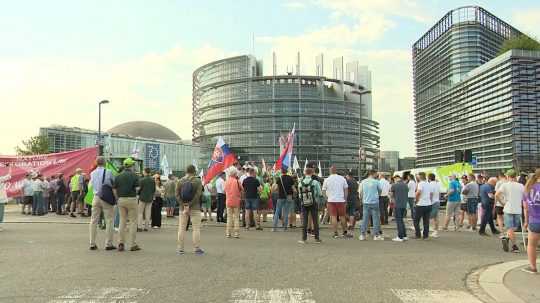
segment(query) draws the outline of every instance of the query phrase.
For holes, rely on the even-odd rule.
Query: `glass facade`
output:
[[[200,144],[201,152],[200,164],[207,164],[218,137],[221,136],[238,155],[241,161],[265,161],[270,164],[278,158],[280,150],[279,141],[280,136],[286,135],[295,124],[296,130],[295,154],[302,165],[305,160],[320,161],[323,170],[332,164],[343,170],[348,169],[358,172],[359,166],[359,149],[361,145],[367,150],[366,169],[374,167],[379,147],[378,123],[368,118],[372,114],[366,112],[365,106],[360,107],[361,87],[353,83],[313,76],[261,76],[262,70],[253,56],[241,56],[210,63],[195,71],[193,79],[194,133],[193,141]],[[237,76],[232,75],[230,71],[238,72]]]

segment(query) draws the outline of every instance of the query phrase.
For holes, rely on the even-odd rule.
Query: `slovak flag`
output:
[[[294,125],[292,130],[288,135],[285,147],[283,149],[281,152],[279,159],[277,161],[274,166],[274,170],[277,171],[282,169],[288,170],[289,167],[291,167],[291,164],[293,148],[295,135],[295,127]]]
[[[229,147],[224,141],[222,137],[219,137],[211,157],[208,167],[207,171],[204,175],[203,182],[204,184],[208,184],[213,178],[231,166],[236,162],[237,158],[235,154],[231,151]]]

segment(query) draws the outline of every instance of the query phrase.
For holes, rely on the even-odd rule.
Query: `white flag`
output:
[[[135,141],[134,146],[132,150],[131,157],[137,159],[139,158],[139,150],[137,146],[137,141]]]
[[[297,158],[296,155],[294,157],[293,168],[296,172],[296,170],[300,169],[299,163]]]
[[[168,177],[171,172],[166,155],[164,155],[161,162],[161,166],[162,174],[163,176]]]
[[[304,173],[307,168],[308,160],[306,157],[304,168]]]
[[[318,163],[319,172],[318,176],[322,178],[323,176],[322,169],[320,161]]]
[[[262,160],[262,172],[263,174],[267,172],[266,164],[264,158]]]

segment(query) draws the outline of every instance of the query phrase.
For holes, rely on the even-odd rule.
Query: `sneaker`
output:
[[[178,255],[184,255],[185,253],[186,252],[182,249],[178,249],[176,253]]]
[[[376,235],[378,236],[374,236],[373,239],[373,240],[378,241],[384,241],[384,237],[380,235]]]
[[[226,234],[226,238],[231,238],[231,234]]]
[[[113,245],[109,245],[108,247],[107,245],[105,249],[108,251],[117,249],[118,248]]]
[[[404,237],[402,238],[404,241],[408,241],[410,239],[408,237]]]
[[[398,237],[396,237],[392,239],[392,241],[397,242],[404,242],[404,240]]]
[[[517,245],[514,244],[512,247],[512,248],[511,252],[514,253],[519,253],[520,251]]]
[[[123,242],[122,244],[121,242],[118,246],[118,251],[121,252],[125,250]]]
[[[234,234],[234,236],[233,237],[237,239],[239,238],[239,234]]]
[[[155,229],[159,229],[159,227],[158,226],[154,226],[151,228]]]
[[[76,218],[76,215],[72,213],[70,213],[70,217],[75,218]],[[34,215],[34,214],[33,213],[33,215]]]
[[[276,230],[277,229],[273,228],[272,227],[271,232],[276,232]]]
[[[144,232],[148,232],[148,229],[146,228],[143,229]]]
[[[137,227],[137,232],[142,232],[143,230],[144,229],[138,228]]]
[[[137,245],[135,245],[131,247],[130,250],[131,251],[138,251],[142,249]]]
[[[437,231],[433,231],[432,235],[430,236],[434,238],[439,238],[439,235]]]
[[[95,245],[91,245],[89,249],[90,250],[95,251],[93,250],[98,250],[98,249],[97,245],[93,244]]]
[[[339,233],[334,233],[333,237],[334,239],[338,239],[342,237],[337,234]]]
[[[520,269],[522,270],[521,271],[531,274],[538,274],[538,273],[537,269],[533,269],[529,266],[525,268]]]
[[[296,241],[300,244],[306,244],[306,241],[302,240],[301,240]]]
[[[503,251],[508,252],[509,252],[509,239],[506,237],[502,237],[501,240],[503,248]]]
[[[365,241],[366,240],[366,236],[362,234],[363,235],[360,235],[358,239],[361,241]]]
[[[442,230],[440,231],[444,231],[447,232],[448,231],[448,227],[444,227],[440,229]]]
[[[194,250],[195,255],[201,256],[205,254],[204,250],[203,250],[200,248],[196,248],[195,252]]]
[[[263,230],[263,228],[259,226],[259,227],[256,228],[256,230],[261,231]]]

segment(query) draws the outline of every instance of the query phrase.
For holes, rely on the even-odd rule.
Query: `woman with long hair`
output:
[[[536,169],[534,174],[528,181],[525,188],[524,203],[523,203],[525,214],[525,221],[524,228],[528,228],[528,242],[527,253],[530,264],[528,268],[524,268],[523,271],[536,274],[538,272],[536,264],[537,253],[536,252],[537,247],[540,237],[540,169]]]
[[[151,208],[151,224],[152,228],[156,229],[161,228],[161,212],[163,205],[163,197],[165,189],[161,181],[161,177],[158,173],[154,176],[155,186],[154,199]]]

